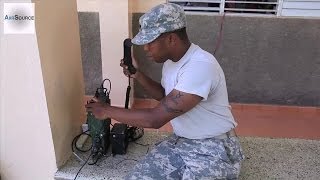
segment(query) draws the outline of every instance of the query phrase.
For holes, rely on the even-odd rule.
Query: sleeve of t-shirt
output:
[[[213,63],[201,61],[195,61],[185,65],[185,66],[181,68],[178,74],[177,85],[173,88],[175,89],[186,93],[193,94],[197,95],[203,98],[203,101],[207,100],[208,96],[212,90],[214,90],[217,86],[220,80],[220,76],[218,71],[215,67]]]

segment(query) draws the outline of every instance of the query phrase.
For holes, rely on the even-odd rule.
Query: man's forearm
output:
[[[159,101],[165,96],[165,92],[163,87],[162,87],[160,83],[156,82],[142,73],[138,71],[137,73],[138,73],[135,79],[140,83],[151,96],[155,99]]]
[[[128,125],[137,127],[150,128],[156,128],[156,129],[160,128],[163,124],[161,120],[162,119],[158,117],[157,113],[153,112],[153,109],[135,109],[135,110],[119,108],[117,107],[109,106],[109,107],[105,109],[105,114],[112,119],[114,119],[122,123],[128,124]]]

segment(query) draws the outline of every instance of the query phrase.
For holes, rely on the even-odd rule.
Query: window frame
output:
[[[309,17],[320,18],[320,4],[319,0],[276,0],[269,2],[261,2],[261,0],[245,1],[247,0],[166,0],[166,2],[179,3],[208,3],[217,4],[217,7],[212,7],[190,6],[183,6],[187,14],[219,14],[221,15],[225,13],[229,15],[244,16],[272,16],[270,17],[278,16],[282,16],[289,17],[287,16],[305,17]],[[248,4],[264,4],[268,5],[269,4],[273,6],[273,9],[259,9],[245,8],[233,7],[235,8],[226,7],[226,3],[241,4],[241,5]],[[287,8],[285,3],[289,2],[301,3],[301,8]],[[315,4],[315,9],[309,9],[307,8],[305,9],[302,7],[308,3],[312,3]],[[300,14],[298,13],[294,14],[295,9],[299,11],[309,12],[308,15]],[[291,13],[290,15],[286,14],[289,10]],[[317,13],[311,13],[316,9]]]

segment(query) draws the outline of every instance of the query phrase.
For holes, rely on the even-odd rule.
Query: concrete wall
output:
[[[225,72],[226,76],[229,94],[230,102],[249,103],[276,104],[285,105],[320,106],[320,63],[320,19],[278,18],[250,17],[226,16],[224,22],[222,34],[222,41],[216,55],[215,55]],[[221,16],[203,15],[188,15],[188,32],[191,40],[206,50],[213,53],[217,43],[217,38],[220,26]],[[136,56],[140,61],[142,65],[142,70],[151,75],[154,79],[159,80],[161,75],[160,70],[161,66],[155,65],[145,61],[144,54],[141,47],[136,47],[135,52]],[[142,13],[135,13],[133,16],[133,34],[138,33],[138,20]],[[138,84],[135,88],[135,97],[144,98],[149,98]]]
[[[0,121],[1,119],[0,131],[1,135],[0,139],[0,171],[2,180],[19,180],[52,179],[57,168],[53,141],[51,132],[49,115],[47,105],[48,101],[46,99],[45,88],[43,80],[38,47],[36,35],[4,35],[2,26],[3,24],[3,18],[0,18],[0,34],[1,38],[0,49]],[[3,0],[0,3],[0,12],[3,12]],[[31,1],[22,1],[26,3]]]
[[[83,105],[84,90],[83,75],[81,61],[79,29],[76,1],[66,1],[57,3],[53,0],[47,1],[36,1],[36,28],[38,40],[44,82],[47,102],[49,112],[50,122],[56,157],[57,166],[61,166],[70,157],[71,151],[70,145],[73,139],[80,131],[80,125],[85,121],[85,109]]]
[[[85,87],[85,95],[94,95],[96,88],[100,86],[103,79],[102,76],[102,67],[101,48],[100,27],[99,16],[99,12],[78,12],[79,22],[80,36],[81,48],[81,52],[84,77]]]

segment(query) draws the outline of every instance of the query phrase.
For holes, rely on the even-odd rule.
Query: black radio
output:
[[[129,140],[128,127],[126,124],[120,123],[115,123],[110,133],[112,148],[112,153],[113,155],[118,154],[125,154],[128,144]]]

